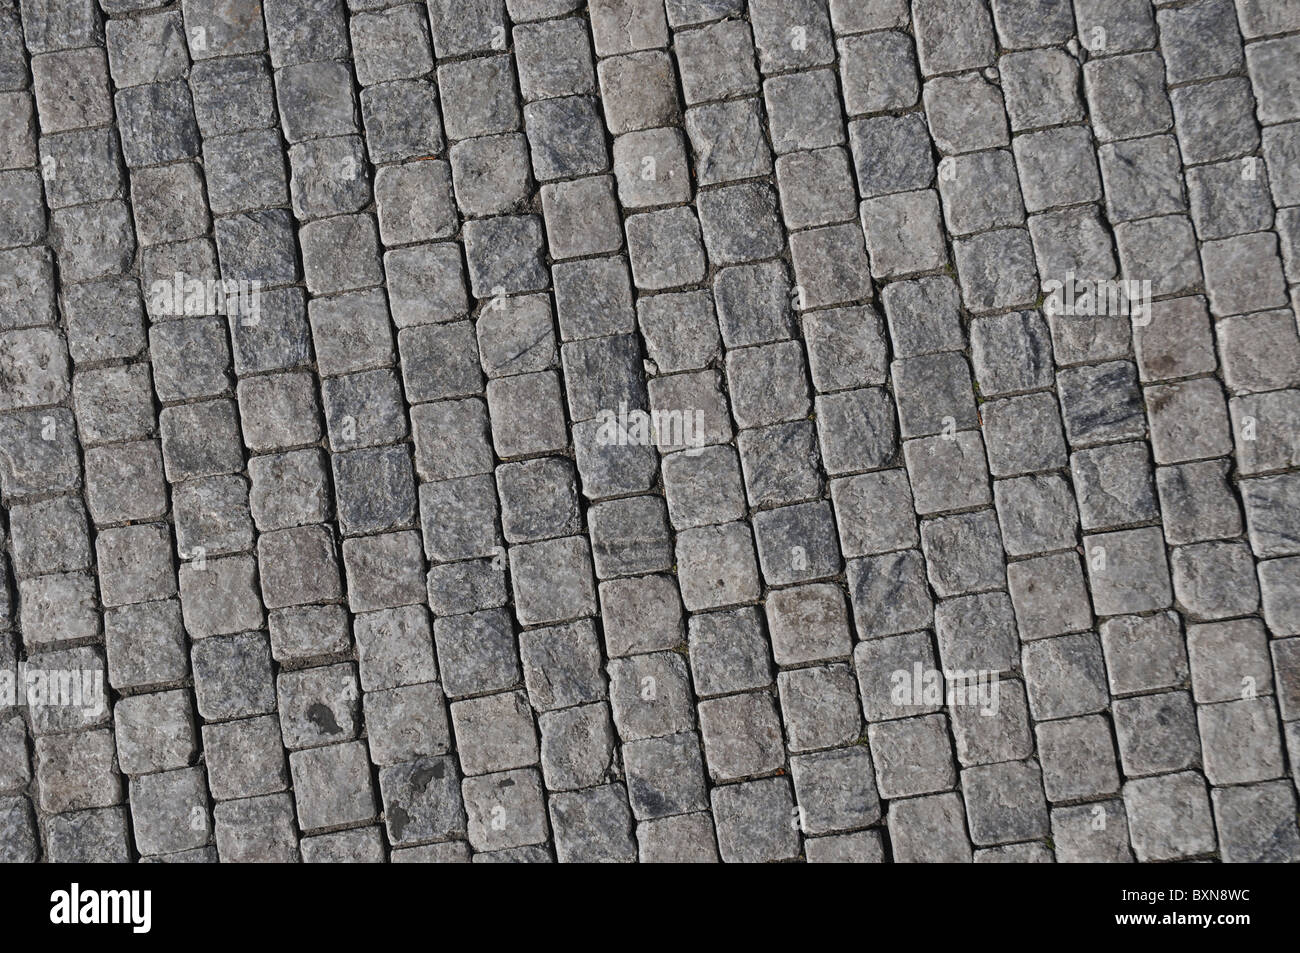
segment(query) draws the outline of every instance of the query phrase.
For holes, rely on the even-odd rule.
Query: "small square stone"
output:
[[[265,635],[257,632],[246,632],[239,635],[203,639],[193,646],[191,655],[195,684],[195,695],[198,712],[207,721],[230,719],[270,713],[275,710],[276,698],[268,640]]]
[[[682,611],[676,586],[670,576],[651,575],[601,583],[600,592],[606,650],[612,658],[641,652],[679,648],[682,638]]]
[[[777,676],[783,716],[791,752],[846,744],[857,740],[861,733],[862,725],[855,678],[848,665],[832,665],[782,672]]]
[[[524,136],[516,134],[471,139],[455,144],[450,151],[450,163],[455,186],[456,204],[466,216],[477,216],[518,212],[528,200],[530,184],[528,147]],[[397,207],[399,215],[402,209],[400,198]]]
[[[824,500],[767,510],[754,516],[754,532],[757,542],[759,559],[766,579],[775,585],[825,578],[839,572],[842,566],[830,504]]]
[[[972,841],[976,844],[1004,843],[1047,835],[1049,825],[1041,771],[1033,761],[1004,763],[970,768],[962,771],[962,782]]]
[[[524,625],[564,621],[575,617],[596,614],[596,596],[591,574],[591,560],[586,541],[581,537],[566,537],[561,539],[515,547],[510,550],[511,574],[518,616]]]
[[[854,612],[855,625],[859,638],[866,639],[907,632],[927,627],[933,622],[933,602],[926,582],[923,556],[917,549],[848,561],[847,580]]]
[[[894,798],[942,790],[955,786],[957,778],[952,756],[952,745],[948,735],[947,719],[941,713],[870,725],[868,729],[878,789],[883,798]]]
[[[990,503],[991,499],[982,440],[977,432],[967,431],[958,433],[952,438],[943,435],[908,441],[904,444],[904,454],[911,483],[917,512],[922,515]]]
[[[758,92],[758,76],[754,64],[754,47],[750,29],[743,21],[724,20],[718,23],[697,29],[680,31],[674,35],[675,50],[685,99],[688,105],[703,102],[734,97],[741,94]]]
[[[507,216],[498,218],[466,222],[462,231],[471,287],[474,297],[484,299],[498,295],[541,290],[547,285],[546,271],[540,259],[542,248],[542,228],[536,216]],[[456,297],[459,315],[465,312],[463,282]],[[459,277],[459,260],[456,261],[457,280],[464,282]],[[454,246],[449,246],[448,257],[454,252]]]
[[[624,746],[623,751],[627,774],[628,793],[633,813],[639,820],[643,820],[707,809],[707,801],[699,736],[692,731],[660,738],[630,742]]]
[[[698,185],[708,185],[772,174],[773,165],[763,130],[763,120],[757,97],[693,106],[686,111],[685,124],[695,155],[695,173]]]
[[[991,508],[980,512],[950,516],[924,521],[921,525],[921,540],[931,586],[941,598],[986,589],[1001,588],[1005,583],[1004,557],[996,518]]]
[[[350,22],[351,45],[358,82],[364,86],[390,80],[415,78],[430,71],[433,67],[429,36],[422,11],[412,3],[374,12],[360,12],[352,16]]]
[[[595,785],[603,781],[614,752],[615,742],[607,704],[601,703],[542,713],[538,718],[538,726],[541,734],[540,755],[543,775],[547,788],[553,791],[566,791]]]
[[[109,681],[115,688],[134,687],[176,681],[184,677],[188,670],[184,632],[179,604],[175,599],[158,602],[140,604],[107,610],[104,616],[104,627],[108,664]]]
[[[1031,713],[1036,721],[1075,716],[1103,711],[1109,703],[1104,664],[1099,640],[1095,634],[1082,633],[1029,642],[1023,649],[1023,663]]]
[[[220,800],[258,796],[286,790],[289,778],[278,718],[274,715],[265,715],[238,721],[203,726],[203,748],[209,786],[214,798]]]
[[[601,172],[609,169],[609,157],[601,130],[601,121],[593,98],[583,96],[541,101],[527,105],[524,109],[524,119],[531,149],[533,174],[542,182]]]
[[[823,483],[819,470],[816,429],[809,420],[744,431],[736,438],[745,479],[745,490],[750,503],[755,506],[794,503],[821,496]],[[743,516],[743,504],[732,518]]]
[[[32,57],[30,63],[37,106],[41,119],[42,135],[102,124],[112,120],[112,109],[108,94],[107,71],[104,50],[100,48],[88,48],[48,53]],[[124,116],[121,121],[126,125]]]
[[[487,397],[491,415],[493,441],[498,455],[503,458],[526,454],[564,450],[568,442],[557,377],[553,370],[490,381],[487,387]]]
[[[465,316],[469,309],[461,254],[453,243],[421,245],[388,251],[384,256],[383,267],[388,279],[388,295],[393,321],[399,328],[415,325],[448,321]],[[506,280],[504,274],[483,271],[482,278],[493,281]],[[466,238],[472,243],[478,241],[478,234],[466,222]],[[506,285],[493,284],[493,293],[506,293]],[[507,226],[500,234],[508,236],[513,230]],[[523,231],[533,231],[526,225]],[[533,236],[539,239],[539,232]]]
[[[707,291],[689,291],[644,298],[637,303],[638,323],[648,355],[661,373],[700,369],[709,365],[718,356],[720,339],[712,300]]]
[[[1158,133],[1168,129],[1173,119],[1165,88],[1163,61],[1157,53],[1150,52],[1088,61],[1084,68],[1084,86],[1098,139],[1108,141]]]
[[[658,496],[642,496],[594,504],[588,509],[587,518],[597,576],[602,579],[654,571],[667,571],[671,566],[672,556],[665,502]]]
[[[1197,712],[1206,778],[1214,787],[1269,780],[1280,777],[1285,770],[1276,704],[1269,698],[1248,698],[1199,707]]]
[[[943,267],[947,261],[947,251],[940,221],[938,196],[932,189],[883,196],[863,201],[860,211],[872,265],[872,275],[878,278],[894,278],[909,274]]]
[[[560,458],[544,459],[504,464],[497,468],[496,479],[501,502],[503,533],[510,542],[529,542],[580,532],[580,518],[573,464]]]
[[[597,66],[605,123],[611,133],[619,135],[633,130],[681,124],[681,111],[677,91],[676,72],[667,51],[652,50],[605,58]],[[590,53],[588,49],[583,88],[571,88],[572,93],[590,92]],[[569,87],[578,85],[577,71],[567,64],[560,75],[574,78]],[[516,31],[516,46],[520,42]]]
[[[425,161],[419,163],[381,168],[375,174],[375,197],[378,208],[380,238],[386,246],[390,246],[450,237],[454,234],[458,225],[451,184],[451,170],[447,163],[439,161]],[[352,211],[352,208],[341,208],[337,211]]]
[[[442,154],[445,144],[434,84],[425,80],[409,80],[389,83],[363,89],[360,94],[360,106],[365,125],[368,152],[373,162],[378,163]]]
[[[284,744],[290,750],[348,741],[356,737],[360,726],[359,696],[355,667],[350,663],[279,673],[277,681],[278,705]]]
[[[700,726],[710,775],[715,782],[769,772],[782,766],[784,759],[781,725],[772,697],[765,693],[753,692],[700,701],[699,706]]]
[[[841,39],[838,44],[840,71],[846,110],[851,115],[906,109],[917,102],[920,92],[912,41],[906,34],[894,30]]]
[[[958,273],[961,278],[963,299],[969,310],[980,312],[1034,304],[1038,296],[1039,285],[1031,241],[1027,231],[1015,227],[987,232],[955,241],[954,248]]]
[[[526,696],[521,692],[516,691],[453,702],[450,707],[463,769],[467,775],[476,775],[539,763],[539,752],[537,738]]]
[[[860,194],[868,198],[901,191],[923,189],[931,185],[935,172],[925,120],[918,114],[910,113],[903,116],[883,116],[854,121],[849,124],[849,135],[854,157]]]
[[[304,829],[313,829],[340,824],[371,820],[375,815],[377,806],[364,741],[352,742],[290,753],[290,760],[299,824]]]
[[[639,289],[657,290],[695,283],[704,278],[706,269],[705,259],[698,221],[689,208],[674,208],[630,217],[626,223],[627,238],[633,276]]]
[[[776,199],[770,187],[759,182],[725,187],[701,193],[696,199],[705,243],[711,260],[722,266],[769,257],[779,252],[783,242],[776,212]]]
[[[532,705],[540,712],[598,701],[606,697],[607,692],[598,637],[590,620],[581,621],[549,628],[528,630],[519,634],[519,649],[524,678]]]
[[[1012,129],[1017,131],[1079,121],[1085,118],[1079,94],[1079,68],[1077,62],[1062,49],[1044,49],[1009,54],[999,59],[999,70]]]
[[[509,688],[519,681],[520,673],[516,656],[514,636],[508,614],[500,610],[487,610],[435,620],[434,633],[444,690],[451,697],[497,691]]]
[[[132,778],[130,786],[130,800],[133,832],[136,846],[142,854],[163,854],[204,845],[211,836],[211,823],[203,769],[195,767]]]
[[[472,845],[479,850],[502,849],[496,853],[482,853],[474,856],[504,859],[512,848],[538,852],[541,848],[519,846],[545,843],[548,835],[545,804],[540,773],[535,769],[525,769],[467,778],[462,783],[462,791],[468,816],[468,836]],[[521,860],[534,858],[534,853],[513,855]],[[549,853],[540,851],[546,862],[550,861]]]
[[[772,676],[768,645],[757,610],[751,606],[727,611],[696,614],[690,619],[689,649],[693,688],[698,696],[703,697],[761,688],[771,684]]]
[[[965,812],[961,797],[956,792],[907,800],[891,806],[891,842],[896,860],[903,863],[931,862],[972,863],[972,854],[965,823]]]
[[[842,552],[848,558],[918,546],[919,542],[913,510],[911,491],[905,472],[900,469],[875,472],[832,481],[831,488]]]
[[[998,88],[973,71],[964,75],[939,77],[926,81],[924,94],[926,115],[931,134],[940,151],[947,154],[960,153],[1008,145],[1010,141],[1002,96]]]
[[[991,19],[984,5],[967,0],[924,0],[913,9],[913,14],[922,72],[927,75],[989,65],[993,61],[995,41]],[[949,28],[953,22],[961,22],[966,26],[957,36]]]
[[[686,665],[681,655],[672,651],[612,660],[608,666],[610,678],[610,699],[614,721],[622,738],[630,740],[661,736],[692,728],[694,724]]]
[[[1015,616],[1011,601],[1005,592],[989,592],[947,599],[940,602],[934,612],[934,624],[941,661],[946,671],[985,673],[1009,672],[1017,668],[1017,639]]]
[[[1291,819],[1295,812],[1295,795],[1291,785],[1279,781],[1246,787],[1216,788],[1212,793],[1216,824],[1221,844],[1220,849],[1224,862],[1294,862],[1300,855],[1300,836],[1295,833]]]
[[[991,473],[998,477],[1059,468],[1067,463],[1066,449],[1059,410],[1054,396],[1050,394],[1034,394],[981,403],[979,408]]]
[[[354,633],[360,662],[359,669],[361,686],[367,692],[435,681],[438,676],[427,613],[417,604],[358,614],[354,620]]]
[[[464,60],[438,66],[438,82],[443,121],[448,138],[455,140],[514,131],[519,127],[520,118],[513,73],[508,55],[496,55]],[[435,28],[435,46],[437,46],[437,32]]]
[[[1027,640],[1087,629],[1092,621],[1090,606],[1077,556],[1071,553],[1060,554],[1012,563],[1007,568],[1008,582],[1022,639]]]
[[[750,528],[741,521],[720,525],[687,530],[677,534],[676,553],[683,602],[688,610],[693,611],[757,600],[761,591]]]
[[[1101,625],[1101,636],[1111,690],[1114,695],[1176,687],[1184,683],[1188,675],[1188,661],[1177,617],[1169,612],[1147,617],[1128,616],[1109,619]]]
[[[733,413],[740,427],[751,427],[791,420],[807,415],[809,408],[808,390],[802,349],[797,342],[786,342],[748,349],[732,350],[727,357],[727,377],[732,397]]]
[[[778,155],[801,149],[813,149],[842,144],[844,140],[836,77],[832,70],[816,70],[771,77],[764,82],[764,100],[771,131],[773,149]]]
[[[279,661],[292,661],[346,653],[352,645],[346,610],[340,605],[294,607],[278,610],[268,614],[273,656]]]
[[[1173,549],[1170,557],[1175,596],[1190,618],[1210,619],[1253,612],[1259,605],[1259,591],[1255,579],[1254,564],[1249,547],[1244,543],[1208,542]]]
[[[1142,439],[1146,430],[1141,398],[1137,383],[1136,367],[1130,362],[1121,361],[1060,370],[1058,377],[1058,386],[1067,436],[1072,446],[1123,439]]]

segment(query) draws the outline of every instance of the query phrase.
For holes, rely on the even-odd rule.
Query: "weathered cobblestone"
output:
[[[0,660],[104,673],[101,710],[36,708],[0,718],[0,859],[25,861],[760,862],[1300,861],[1292,779],[1300,749],[1300,343],[1295,324],[1300,148],[1294,4],[1236,0],[910,0],[461,0],[238,3],[88,1],[0,6]],[[968,674],[997,689],[984,707],[963,696]]]

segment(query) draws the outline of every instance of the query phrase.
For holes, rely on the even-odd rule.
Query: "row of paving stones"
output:
[[[21,640],[4,650],[35,668],[107,671],[112,707],[4,720],[4,818],[14,858],[518,860],[1038,860],[1295,859],[1296,717],[1300,345],[1285,283],[1296,271],[1295,33],[1288,12],[1247,1],[1045,3],[658,1],[421,3],[149,5],[36,2],[6,12],[4,255],[17,279],[4,286],[4,489]],[[1156,303],[1140,320],[1041,313],[1043,282],[1151,276]],[[190,308],[175,276],[260,284],[255,313]],[[991,674],[968,685],[975,700],[924,693],[933,671]]]

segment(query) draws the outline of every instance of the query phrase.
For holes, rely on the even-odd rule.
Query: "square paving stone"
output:
[[[314,829],[340,824],[372,820],[375,815],[377,806],[370,776],[370,768],[364,742],[353,741],[345,743],[290,753],[290,758],[299,822],[303,829]]]
[[[519,653],[522,663],[524,680],[533,706],[541,712],[602,700],[607,694],[598,637],[590,620],[581,620],[567,625],[528,630],[519,634]]]
[[[947,727],[947,720],[941,713],[870,725],[868,731],[876,774],[877,787],[882,797],[894,798],[940,791],[955,786],[957,779]]]
[[[1024,645],[1023,662],[1031,711],[1036,721],[1094,713],[1106,709],[1109,699],[1106,684],[1105,669],[1099,640],[1095,634],[1084,633],[1035,641]]]
[[[354,631],[360,663],[360,680],[363,689],[368,692],[437,680],[437,670],[427,614],[421,606],[411,605],[358,614],[354,620]]]
[[[467,778],[462,782],[462,790],[468,821],[468,835],[471,845],[480,850],[505,850],[527,845],[544,843],[549,836],[542,782],[535,768]]]
[[[194,767],[133,778],[130,785],[132,825],[136,846],[142,854],[166,854],[207,844],[212,830],[203,768]]]
[[[610,163],[601,129],[601,122],[595,101],[586,95],[529,103],[524,109],[524,120],[530,146],[533,172],[538,181],[543,182],[606,171]]]
[[[562,621],[596,613],[596,597],[591,572],[591,558],[586,541],[581,537],[566,537],[560,539],[514,547],[510,551],[511,576],[518,616],[524,625]]]
[[[454,758],[450,757],[424,758],[379,769],[379,782],[384,804],[386,827],[392,844],[399,845],[437,838],[442,839],[460,836],[466,833],[466,819],[461,797],[461,787]]]
[[[747,98],[733,101],[693,106],[686,111],[685,124],[695,155],[695,173],[698,185],[710,185],[772,174],[772,160],[763,131],[763,122],[758,98]]]
[[[772,682],[770,653],[758,611],[751,606],[727,611],[696,614],[690,618],[689,652],[694,691],[701,697],[765,687]]]
[[[820,496],[824,487],[818,468],[819,458],[816,443],[816,428],[807,420],[742,431],[737,440],[749,503],[754,506],[795,503]],[[743,516],[743,497],[742,504],[734,514],[728,515],[729,506],[722,505],[716,519],[706,520],[702,522],[719,522]],[[698,502],[709,503],[707,498]]]
[[[1186,681],[1188,674],[1188,661],[1177,616],[1168,612],[1146,617],[1129,616],[1110,619],[1101,625],[1100,630],[1112,694],[1117,695],[1179,686]]]
[[[699,737],[692,731],[661,738],[630,742],[622,748],[628,779],[628,795],[632,810],[638,821],[708,809]]]
[[[780,767],[784,759],[780,721],[772,697],[765,693],[755,692],[702,701],[699,706],[700,723],[709,771],[715,782],[770,772]]]
[[[858,638],[873,638],[916,630],[930,626],[933,618],[933,603],[925,579],[923,558],[917,549],[849,561],[846,572]]]
[[[451,716],[461,757],[461,765],[467,775],[475,775],[538,764],[539,752],[536,731],[526,697],[522,692],[514,691],[454,702],[450,706]]]
[[[543,776],[549,790],[566,791],[597,785],[605,779],[615,750],[615,740],[607,703],[598,703],[539,714],[538,723],[541,737],[540,754]]]
[[[279,713],[285,747],[291,750],[341,742],[355,738],[359,730],[359,697],[355,668],[350,662],[280,673],[277,682]]]
[[[974,767],[962,771],[962,782],[972,841],[976,844],[1006,843],[1047,835],[1049,824],[1041,771],[1034,762],[1007,762],[1002,764]]]
[[[678,32],[674,37],[675,51],[684,94],[687,104],[734,97],[741,94],[757,92],[759,84],[754,62],[754,46],[750,29],[744,22],[726,20],[706,27]]]
[[[275,707],[275,693],[268,640],[260,632],[246,632],[239,635],[210,638],[195,643],[191,650],[198,712],[207,721],[236,718],[272,712]]]
[[[659,295],[638,301],[638,322],[649,358],[654,362],[658,371],[665,372],[700,369],[710,364],[719,354],[719,333],[713,303],[707,291],[689,291],[675,294]]]
[[[498,610],[487,610],[435,620],[434,635],[442,676],[443,690],[452,697],[498,691],[512,687],[519,681],[520,674],[515,647],[515,640],[508,613]]]
[[[1059,554],[1017,562],[1007,565],[1007,578],[1021,636],[1025,640],[1046,637],[1089,628],[1092,620],[1090,605],[1078,557],[1072,553]]]
[[[370,758],[377,765],[387,765],[446,753],[452,744],[445,699],[440,689],[431,682],[369,693],[363,697]]]
[[[681,109],[677,92],[676,73],[667,51],[653,50],[633,53],[602,59],[597,67],[606,127],[615,135],[638,129],[680,124]],[[582,77],[582,88],[570,89],[572,93],[591,92],[588,47],[586,72]],[[565,66],[563,74],[567,79],[571,74],[575,81],[570,86],[577,85],[577,73],[572,66]],[[580,55],[575,62],[582,63]]]
[[[790,750],[796,752],[842,745],[856,741],[861,735],[862,724],[856,680],[848,665],[827,665],[782,672],[778,676],[779,697]]]

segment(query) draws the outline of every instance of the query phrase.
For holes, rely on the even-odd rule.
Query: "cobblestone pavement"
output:
[[[1300,674],[1300,2],[1290,0],[791,0],[182,0],[0,0],[0,691],[0,856],[7,860],[776,861],[1297,861]]]

